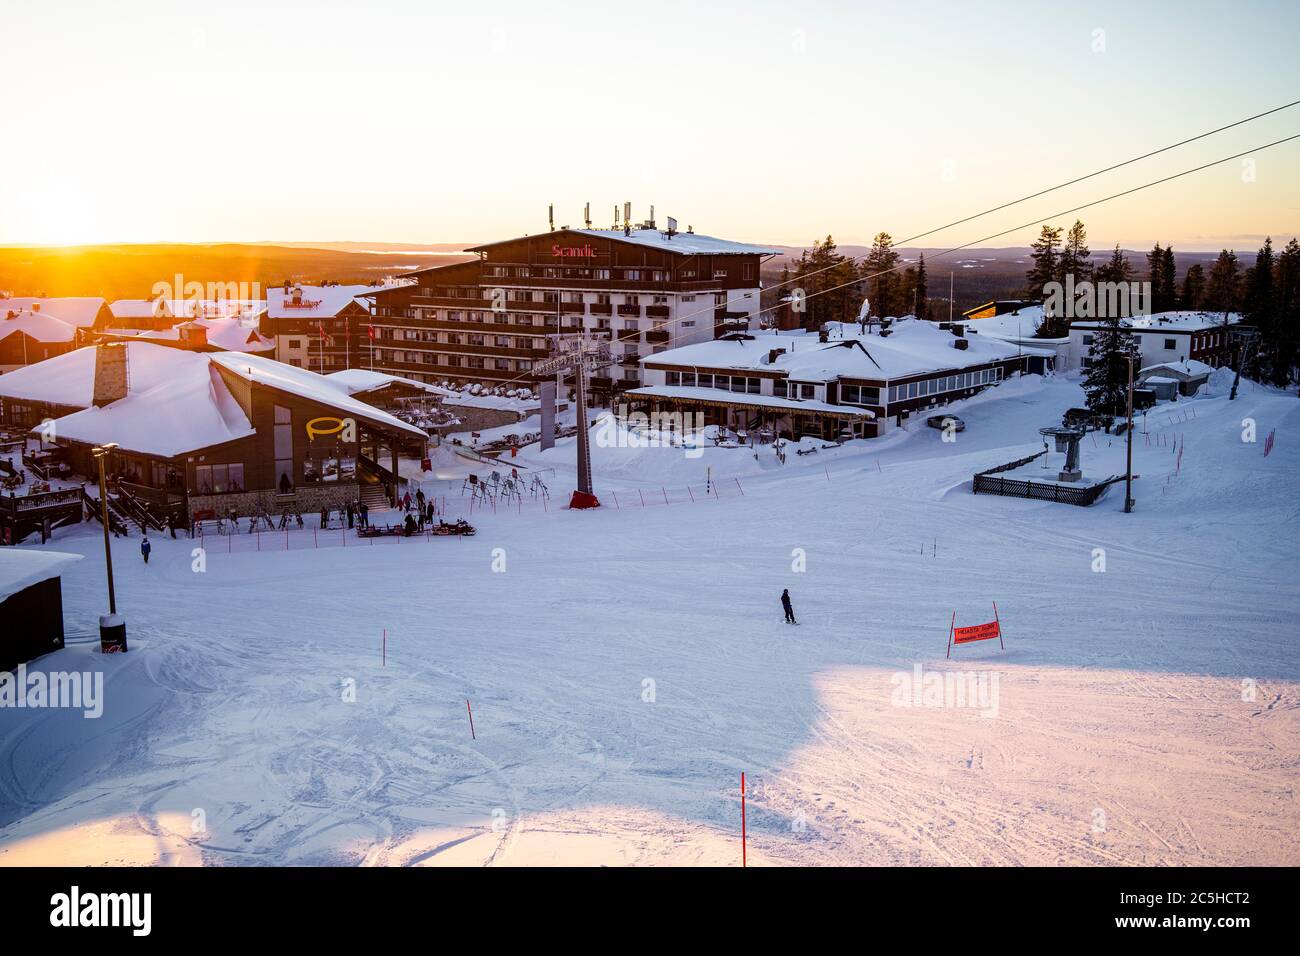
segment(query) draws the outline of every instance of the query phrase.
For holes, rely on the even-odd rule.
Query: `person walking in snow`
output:
[[[796,624],[799,623],[795,620],[791,600],[788,589],[784,589],[782,594],[781,601],[785,614],[785,619],[786,623]]]
[[[146,535],[142,539],[140,548],[144,563],[147,565],[149,560],[149,556],[151,551],[151,544]]]
[[[362,528],[368,528],[368,505],[363,501],[359,504],[360,526]]]
[[[409,512],[411,509],[411,496],[408,490],[404,495],[403,500],[403,508],[405,512]]]
[[[347,528],[352,529],[354,525],[354,507],[353,503],[350,499],[346,504],[346,510]]]
[[[417,489],[416,497],[416,501],[418,508],[422,513],[424,509],[425,497],[422,489]]]

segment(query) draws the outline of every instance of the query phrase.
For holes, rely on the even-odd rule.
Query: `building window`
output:
[[[1082,341],[1083,345],[1090,346],[1094,343],[1094,336],[1090,334],[1083,334]]]
[[[294,441],[291,409],[275,404],[273,414],[273,441],[275,461],[275,479],[277,492],[284,494],[292,493],[294,486]]]
[[[1164,350],[1176,350],[1176,340],[1171,338],[1165,338],[1164,341]]]

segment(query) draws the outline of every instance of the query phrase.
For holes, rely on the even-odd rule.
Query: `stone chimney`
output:
[[[96,346],[93,397],[93,404],[99,408],[126,397],[128,388],[127,345],[123,343],[103,343]]]

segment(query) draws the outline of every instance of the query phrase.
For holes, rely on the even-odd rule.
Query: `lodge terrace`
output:
[[[362,498],[362,488],[381,486],[390,501],[395,493],[398,451],[423,452],[426,433],[352,396],[346,384],[260,356],[228,352],[194,352],[151,343],[133,342],[92,345],[0,377],[0,423],[45,435],[73,472],[91,479],[98,473],[90,449],[113,441],[119,446],[107,462],[118,492],[157,517],[164,515],[186,522],[210,514],[308,512]]]
[[[917,414],[968,396],[1021,372],[1036,353],[996,339],[968,334],[962,324],[904,319],[863,331],[856,323],[829,323],[820,331],[730,333],[719,339],[667,351],[642,360],[645,386],[627,391],[626,399],[653,409],[701,409],[708,423],[794,439],[809,436],[831,440],[878,437]]]

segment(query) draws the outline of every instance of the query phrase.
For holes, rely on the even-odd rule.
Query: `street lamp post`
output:
[[[1128,367],[1126,450],[1127,459],[1125,489],[1125,500],[1124,513],[1131,513],[1133,508],[1132,487],[1132,444],[1133,422],[1133,356],[1129,355],[1127,363]]]
[[[117,615],[110,540],[110,515],[107,497],[106,470],[106,460],[111,452],[118,447],[117,443],[107,443],[93,448],[91,452],[98,464],[101,513],[101,520],[103,525],[105,556],[109,603],[109,614],[100,616],[101,650],[107,653],[127,650],[124,621]]]

